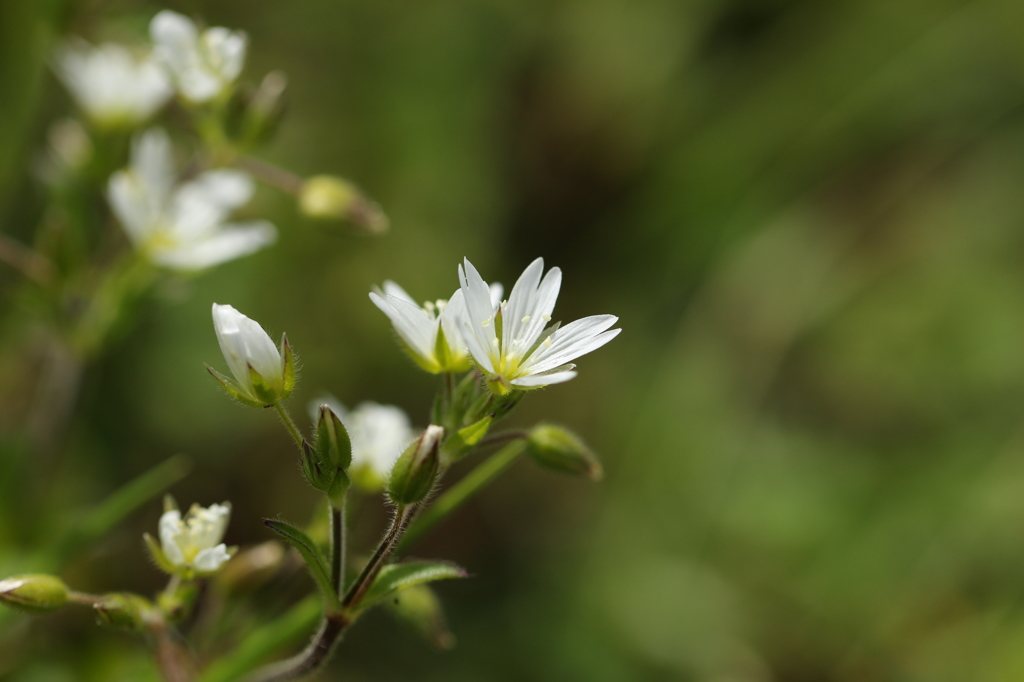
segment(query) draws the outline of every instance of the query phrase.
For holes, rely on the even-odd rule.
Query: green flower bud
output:
[[[300,211],[308,217],[316,219],[348,220],[366,232],[373,234],[382,233],[388,229],[388,219],[377,204],[367,197],[351,183],[339,177],[327,175],[317,175],[306,179],[299,190],[298,202]]]
[[[594,481],[600,480],[603,475],[603,469],[595,454],[586,446],[580,438],[563,427],[552,425],[541,424],[532,429],[527,440],[527,453],[538,463],[547,468],[564,473],[587,477]]]
[[[347,469],[352,462],[352,446],[348,431],[337,414],[326,404],[321,404],[318,409],[316,432],[316,449],[321,462],[329,462],[337,468]]]
[[[30,612],[40,613],[54,610],[64,605],[68,598],[68,588],[60,579],[54,576],[41,574],[29,574],[10,577],[0,581],[0,603],[11,607]]]
[[[105,596],[93,605],[100,623],[118,629],[139,632],[145,631],[147,622],[157,617],[153,604],[140,596],[129,593],[114,593]]]
[[[420,438],[406,449],[396,462],[392,470],[387,491],[393,501],[399,504],[411,504],[423,500],[433,487],[439,466],[439,448],[444,435],[443,427],[431,424],[424,432]]]

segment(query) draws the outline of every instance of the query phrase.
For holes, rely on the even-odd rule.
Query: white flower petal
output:
[[[150,25],[150,35],[155,44],[155,54],[177,75],[194,64],[198,50],[198,34],[195,24],[185,16],[169,10],[164,10],[155,15]]]
[[[490,289],[480,276],[477,270],[468,260],[464,258],[464,266],[459,266],[460,284],[466,306],[467,318],[464,327],[467,331],[464,339],[471,354],[478,365],[487,372],[494,372],[494,366],[491,357],[497,353],[497,337],[495,332],[494,315]]]
[[[170,563],[176,566],[184,565],[185,558],[177,542],[177,537],[181,531],[181,516],[178,510],[169,510],[162,515],[158,525],[162,551]]]
[[[512,380],[511,385],[525,389],[535,388],[569,381],[577,376],[577,372],[569,370],[548,374],[536,374],[520,377]]]
[[[272,224],[266,221],[256,221],[247,223],[226,224],[215,232],[197,240],[154,254],[153,258],[159,264],[165,267],[185,271],[205,269],[255,252],[273,243],[276,239],[276,230]]]
[[[213,27],[205,30],[201,38],[201,47],[210,66],[226,83],[232,83],[240,74],[244,65],[247,43],[247,35],[241,31],[234,31],[221,27]]]
[[[199,551],[192,563],[193,568],[198,571],[204,573],[211,573],[216,571],[232,557],[228,552],[225,544],[221,543],[211,548],[204,549]]]
[[[503,353],[508,353],[513,347],[512,340],[523,339],[522,333],[524,325],[523,318],[529,321],[537,296],[537,289],[541,280],[544,262],[542,258],[537,258],[526,268],[516,282],[502,311],[503,327],[502,349]]]
[[[433,361],[434,344],[436,340],[437,322],[418,306],[404,299],[393,296],[383,296],[371,291],[370,297],[374,304],[391,319],[395,331],[412,350],[428,361]]]
[[[538,373],[554,369],[604,345],[614,338],[621,330],[604,331],[617,322],[617,317],[610,315],[599,315],[580,319],[560,328],[533,353],[521,367],[522,372]]]
[[[241,171],[226,169],[220,169],[203,172],[191,182],[207,194],[209,201],[228,209],[235,209],[247,203],[253,196],[255,189],[255,185],[252,177]]]
[[[419,305],[403,288],[396,283],[390,280],[385,280],[382,286],[383,294],[404,300],[413,305]]]
[[[192,102],[201,103],[211,100],[219,94],[223,87],[222,81],[213,73],[197,65],[182,69],[177,78],[178,87],[182,95]]]

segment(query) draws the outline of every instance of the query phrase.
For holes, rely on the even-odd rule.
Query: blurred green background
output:
[[[416,554],[458,560],[475,578],[438,586],[459,644],[452,652],[437,652],[379,612],[352,629],[325,680],[811,682],[1024,680],[1024,29],[1020,0],[563,0],[558,2],[339,0],[169,2],[169,7],[250,34],[247,80],[279,68],[289,76],[289,115],[264,156],[303,175],[330,171],[354,179],[384,206],[393,228],[384,238],[359,237],[302,220],[289,198],[265,187],[248,213],[269,217],[282,231],[277,246],[172,289],[144,308],[139,324],[85,374],[70,434],[57,455],[42,457],[17,445],[32,392],[31,336],[17,313],[17,277],[1,273],[3,329],[0,567],[18,567],[41,530],[74,523],[74,514],[175,452],[188,453],[194,471],[172,490],[182,503],[232,500],[236,510],[227,540],[244,545],[269,539],[258,519],[279,514],[301,523],[313,518],[316,497],[302,480],[287,436],[269,415],[235,407],[206,376],[202,363],[222,364],[210,321],[210,302],[231,303],[276,334],[286,330],[303,363],[294,411],[325,390],[349,405],[365,400],[399,404],[423,426],[435,382],[401,356],[386,320],[366,298],[371,284],[394,278],[419,300],[449,296],[463,255],[507,287],[536,255],[565,270],[557,318],[617,313],[625,333],[581,363],[577,380],[526,397],[513,422],[559,421],[580,432],[605,460],[607,478],[598,485],[558,477],[523,462],[422,544]],[[63,36],[140,41],[158,5],[127,0],[3,0],[0,11],[0,230],[26,239],[44,196],[28,169],[50,126],[70,105],[45,60]],[[141,679],[146,654],[129,638],[96,629],[84,612],[4,622],[0,677],[21,682]],[[154,530],[160,503],[153,500],[61,572],[81,589],[156,591],[163,581],[143,556],[140,534]],[[382,518],[369,516],[360,537],[370,543]],[[25,489],[44,491],[33,507],[18,503]],[[290,599],[310,586],[296,573]]]

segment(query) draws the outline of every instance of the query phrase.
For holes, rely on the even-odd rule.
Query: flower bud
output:
[[[340,418],[327,404],[321,404],[318,409],[318,413],[316,429],[316,450],[321,461],[330,463],[337,468],[347,469],[352,462],[352,444],[347,430]]]
[[[242,314],[231,306],[213,303],[212,312],[215,330],[221,350],[235,379],[230,378],[208,367],[210,373],[232,397],[246,405],[257,407],[264,407],[275,404],[288,396],[294,388],[296,377],[295,358],[286,337],[282,337],[281,348],[276,347],[268,335],[258,323]]]
[[[10,577],[0,581],[0,603],[15,608],[26,611],[39,613],[54,610],[64,605],[68,598],[68,588],[60,579],[54,576],[41,574],[29,574]]]
[[[300,211],[309,218],[318,219],[348,220],[367,233],[374,234],[382,233],[388,229],[388,220],[378,204],[372,201],[351,183],[339,177],[328,175],[317,175],[306,179],[299,191],[298,203]]]
[[[439,466],[439,448],[444,435],[443,427],[431,424],[424,432],[420,438],[406,449],[396,462],[392,470],[387,491],[392,500],[399,504],[411,504],[423,500],[433,487]]]
[[[563,427],[552,425],[541,424],[532,429],[527,440],[527,453],[538,463],[547,468],[564,473],[587,477],[594,481],[600,480],[603,475],[603,469],[595,454],[586,446],[580,438]]]
[[[94,608],[100,623],[118,629],[140,632],[145,630],[147,621],[155,616],[152,603],[138,595],[127,593],[114,593],[105,596],[95,603]]]

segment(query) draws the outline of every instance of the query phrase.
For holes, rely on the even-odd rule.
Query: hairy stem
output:
[[[280,402],[275,402],[274,407],[282,422],[300,450],[302,450],[303,437],[297,426],[288,411]]]
[[[285,169],[267,162],[248,156],[241,156],[235,160],[235,165],[251,174],[263,182],[292,195],[298,195],[304,182],[301,177]]]
[[[404,552],[437,524],[499,476],[514,463],[526,446],[521,438],[517,438],[482,463],[445,492],[412,523],[398,547],[398,552]]]
[[[345,530],[344,497],[339,507],[331,504],[330,510],[331,526],[331,560],[332,580],[336,594],[340,597],[344,590],[345,574]]]
[[[406,525],[415,513],[417,505],[400,505],[396,510],[392,523],[381,542],[359,576],[345,595],[342,601],[343,608],[350,610],[358,606],[360,601],[372,584],[377,575],[394,552],[405,530]]]

